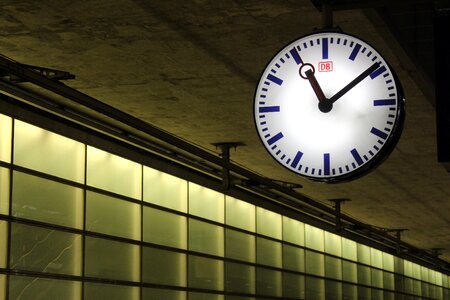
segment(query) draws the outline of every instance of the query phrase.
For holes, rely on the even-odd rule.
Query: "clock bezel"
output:
[[[403,88],[399,79],[395,71],[379,50],[370,43],[359,37],[348,33],[332,31],[319,31],[304,35],[293,40],[282,47],[269,59],[262,71],[256,86],[253,99],[253,118],[256,131],[263,147],[276,162],[294,174],[315,181],[330,183],[335,183],[346,182],[354,180],[368,174],[376,169],[380,164],[386,160],[396,147],[402,133],[405,120],[405,101]],[[391,133],[386,140],[379,151],[371,158],[366,163],[347,173],[338,175],[331,175],[328,177],[322,177],[306,175],[295,171],[285,165],[267,148],[258,128],[258,123],[256,111],[258,90],[260,86],[261,81],[265,80],[263,76],[269,66],[272,66],[275,58],[282,54],[281,52],[296,41],[320,34],[340,34],[363,42],[372,47],[383,60],[392,75],[397,92],[396,95],[396,118]]]

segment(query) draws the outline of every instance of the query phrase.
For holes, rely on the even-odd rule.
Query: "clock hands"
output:
[[[379,64],[378,62],[373,64],[348,84],[329,99],[327,100],[332,103],[331,104],[331,105],[349,91],[355,86],[368,76],[380,66],[380,62]]]
[[[332,108],[334,103],[373,72],[374,71],[379,68],[380,64],[379,62],[373,64],[343,88],[330,98],[326,98],[314,74],[316,72],[312,64],[306,63],[302,64],[299,70],[299,73],[302,78],[308,80],[316,95],[319,101],[318,107],[321,112],[325,113],[330,112]],[[303,68],[308,68],[307,70],[303,72]]]

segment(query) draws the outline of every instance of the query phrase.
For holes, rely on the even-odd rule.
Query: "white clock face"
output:
[[[401,87],[394,73],[382,56],[372,46],[357,38],[346,34],[329,32],[309,35],[295,41],[284,48],[271,60],[261,76],[255,95],[254,116],[258,133],[265,147],[274,158],[285,167],[299,174],[315,179],[329,182],[352,179],[358,177],[372,169],[389,154],[399,138],[403,121],[403,97]]]

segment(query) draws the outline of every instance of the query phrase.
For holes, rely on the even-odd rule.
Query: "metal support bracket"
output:
[[[54,69],[36,66],[24,64],[18,64],[22,67],[30,70],[36,73],[44,76],[52,80],[64,80],[75,79],[75,75],[72,74],[68,72]],[[10,74],[3,72],[1,74],[0,72],[0,77],[8,77],[11,82],[25,82],[27,81],[13,74]]]
[[[397,255],[400,255],[401,253],[401,235],[403,232],[409,230],[407,229],[401,228],[403,229],[386,229],[383,231],[387,232],[391,232],[395,233],[395,236],[397,240],[397,250],[396,248]]]
[[[341,220],[341,203],[348,201],[352,201],[348,198],[337,198],[335,199],[328,199],[333,203],[333,207],[335,210],[335,219],[336,231],[339,232],[343,229],[342,223]]]
[[[222,142],[220,143],[213,143],[213,145],[217,148],[215,149],[220,148],[221,152],[221,154],[220,155],[225,162],[230,162],[230,149],[234,147],[235,151],[238,146],[244,146],[245,144],[241,142]],[[224,191],[226,191],[230,189],[232,184],[231,182],[230,175],[230,171],[228,168],[224,167],[222,169],[222,186]]]

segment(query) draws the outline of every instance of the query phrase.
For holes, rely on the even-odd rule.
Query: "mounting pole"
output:
[[[396,237],[397,243],[397,250],[396,248],[397,255],[400,255],[401,253],[401,236],[402,232],[409,230],[407,229],[387,229],[384,231],[389,232],[394,232]]]
[[[330,0],[323,0],[322,3],[322,29],[332,29],[333,27],[333,12],[332,5],[330,2]]]
[[[220,155],[224,161],[229,162],[230,162],[230,149],[232,148],[236,149],[239,146],[243,146],[244,144],[240,142],[223,142],[221,143],[213,143],[212,145],[216,146],[216,148],[220,148],[221,149],[221,153]],[[230,171],[228,168],[224,167],[222,169],[222,186],[224,191],[225,191],[229,190],[231,186]]]
[[[341,219],[341,203],[348,201],[352,201],[350,199],[346,198],[338,198],[334,199],[330,199],[328,200],[334,203],[333,207],[335,210],[335,219],[336,231],[339,232],[343,229]]]

